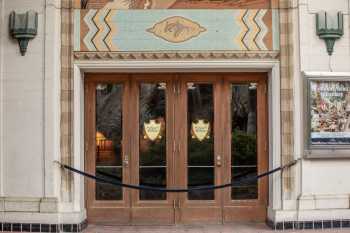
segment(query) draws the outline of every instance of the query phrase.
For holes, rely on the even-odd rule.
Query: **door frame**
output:
[[[223,74],[224,78],[224,83],[229,84],[238,84],[257,83],[257,113],[257,139],[256,143],[257,147],[257,165],[258,167],[257,174],[261,174],[269,170],[268,157],[269,145],[265,138],[268,138],[269,134],[268,119],[268,106],[267,95],[268,91],[266,75],[262,73],[241,73],[238,78],[236,74]],[[246,200],[231,200],[231,192],[223,192],[223,222],[229,222],[250,219],[252,215],[258,221],[265,221],[267,216],[266,207],[268,203],[268,191],[269,185],[268,178],[265,177],[258,180],[258,199]],[[226,178],[223,183],[227,183],[231,182],[231,170],[229,166],[231,166],[231,150],[232,145],[231,136],[232,136],[231,129],[231,114],[229,108],[225,113],[223,122],[229,123],[230,127],[225,127],[226,131],[223,135],[230,135],[225,139],[223,137],[223,154],[230,156],[225,156],[225,159],[223,172],[228,172],[222,177]],[[230,85],[223,85],[224,89],[222,93],[226,96],[225,103],[224,105],[229,106],[231,105],[230,98]]]
[[[96,130],[96,83],[118,83],[123,84],[122,105],[122,119],[128,119],[129,117],[129,106],[126,101],[126,100],[130,98],[130,91],[128,91],[129,85],[125,84],[129,82],[129,74],[120,74],[114,75],[114,80],[111,79],[111,75],[100,74],[97,76],[87,74],[85,81],[85,143],[85,169],[91,174],[95,175],[96,160],[95,155],[96,142],[94,137]],[[94,180],[87,179],[85,184],[86,202],[86,207],[89,214],[89,220],[93,219],[97,223],[110,223],[114,221],[118,224],[122,224],[130,222],[131,218],[131,209],[130,190],[123,188],[123,200],[103,201],[99,201],[95,199],[96,186]],[[130,138],[130,124],[127,124],[125,120],[122,120],[122,158],[126,154],[130,154],[131,146],[130,147],[131,142],[126,138]],[[125,168],[124,164],[122,163],[123,182],[130,183],[130,170]]]
[[[74,158],[71,165],[79,169],[84,169],[84,156],[85,152],[84,143],[84,77],[86,73],[104,73],[108,72],[119,73],[126,73],[131,71],[134,73],[154,73],[163,72],[169,73],[174,72],[178,73],[195,72],[229,72],[233,73],[238,72],[268,72],[268,107],[269,134],[269,168],[275,168],[281,165],[281,141],[280,137],[281,129],[280,124],[273,125],[272,122],[280,122],[281,117],[280,110],[280,69],[278,60],[259,60],[254,60],[160,60],[152,61],[148,60],[110,61],[76,61],[73,67],[73,76],[74,88],[73,97],[74,101],[73,109],[74,113],[73,124],[73,139],[75,143],[73,146]],[[86,209],[84,186],[85,181],[82,177],[75,175],[72,181],[73,192],[72,205],[63,205],[62,210],[74,208],[76,210],[81,211],[81,218],[84,218]],[[282,183],[280,174],[276,173],[269,178],[269,197],[268,208],[269,210],[281,208],[282,201],[281,197]]]

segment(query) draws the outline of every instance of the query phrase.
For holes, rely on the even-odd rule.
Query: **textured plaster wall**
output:
[[[299,0],[299,14],[300,60],[300,71],[296,78],[300,79],[299,88],[301,94],[304,87],[302,71],[307,71],[345,72],[350,72],[350,27],[349,6],[350,2],[347,0],[334,0],[330,1],[322,0]],[[332,199],[328,203],[328,208],[349,208],[350,187],[349,183],[350,171],[350,159],[336,160],[308,160],[303,162],[302,169],[300,170],[301,174],[300,186],[302,195],[329,195],[334,197],[333,200],[336,200],[338,195],[343,195],[347,196],[348,201],[343,203],[342,207],[336,207]],[[318,38],[316,34],[315,21],[315,13],[321,10],[330,11],[342,11],[344,14],[344,36],[335,43],[333,56],[329,57],[326,51],[326,46],[324,41]],[[299,107],[307,100],[305,98],[300,98]],[[297,154],[303,154],[303,146],[300,146]],[[296,140],[303,138],[303,134],[296,135]],[[302,112],[301,107],[297,111]],[[300,119],[302,119],[302,113],[300,113]],[[298,132],[302,133],[302,129]]]
[[[0,111],[1,116],[0,129],[1,142],[0,146],[0,197],[15,197],[20,199],[31,198],[56,197],[55,179],[54,158],[59,151],[56,147],[57,136],[55,132],[59,105],[59,96],[55,89],[56,78],[58,78],[60,64],[59,57],[59,31],[60,19],[59,6],[52,0],[0,0],[0,31],[0,96],[1,100]],[[30,42],[25,56],[20,55],[18,43],[9,36],[8,29],[8,21],[10,12],[24,13],[28,10],[33,10],[39,13],[38,26],[38,35]]]
[[[300,0],[300,6],[299,10],[300,18],[300,53],[301,65],[300,69],[303,71],[325,71],[346,72],[350,72],[350,36],[349,25],[350,21],[349,12],[349,0],[343,0],[321,1],[319,0]],[[315,19],[315,13],[321,10],[330,11],[340,11],[344,14],[344,36],[335,43],[334,52],[333,56],[331,58],[331,63],[329,66],[329,58],[326,52],[325,42],[316,36]]]
[[[43,1],[3,0],[4,14],[4,31],[1,35],[2,39],[2,50],[3,55],[2,66],[2,83],[3,97],[2,95],[3,109],[2,114],[3,118],[2,141],[3,145],[2,152],[4,181],[3,186],[4,196],[41,197],[44,191],[43,180],[43,89]],[[29,9],[33,9],[39,12],[39,20],[38,35],[34,40],[29,43],[29,47],[26,56],[20,56],[18,45],[16,41],[11,39],[6,29],[8,24],[8,17],[11,11],[24,12]]]

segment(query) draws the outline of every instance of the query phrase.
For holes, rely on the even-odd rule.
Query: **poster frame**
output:
[[[304,125],[305,133],[304,131],[305,145],[305,154],[306,158],[350,158],[350,144],[343,144],[339,145],[335,144],[329,144],[325,143],[316,145],[311,143],[311,99],[310,86],[312,81],[329,81],[350,82],[350,73],[345,73],[323,72],[304,72]]]

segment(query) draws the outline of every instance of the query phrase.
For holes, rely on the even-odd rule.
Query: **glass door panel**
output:
[[[251,84],[231,84],[231,133],[232,137],[231,152],[231,180],[234,184],[231,190],[231,199],[235,200],[258,199],[258,182],[250,178],[257,176],[257,97],[257,85],[253,83]]]
[[[214,106],[213,97],[213,85],[209,84],[187,83],[187,106],[188,112],[187,116],[188,124],[187,122],[188,129],[187,160],[188,188],[201,185],[215,185],[214,148],[214,114],[213,110]],[[206,190],[204,191],[192,191],[188,193],[188,200],[214,200],[214,190]]]
[[[122,157],[123,151],[122,141],[123,133],[122,120],[123,96],[123,84],[96,84],[96,128],[95,137],[96,151],[95,172],[97,176],[112,176],[122,183],[123,177]],[[109,184],[96,182],[95,196],[96,200],[123,200],[123,192],[121,187],[117,187]]]
[[[141,83],[139,86],[139,161],[139,182],[141,185],[145,185],[163,188],[167,188],[167,156],[166,117],[166,93],[167,87],[166,83]],[[139,200],[167,200],[167,193],[141,190],[139,193]]]

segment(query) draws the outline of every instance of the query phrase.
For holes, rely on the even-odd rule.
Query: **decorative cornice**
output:
[[[279,59],[279,51],[216,51],[200,52],[196,51],[176,52],[167,52],[161,51],[163,52],[74,52],[74,56],[75,60],[202,60],[225,59],[255,59],[274,60]]]

